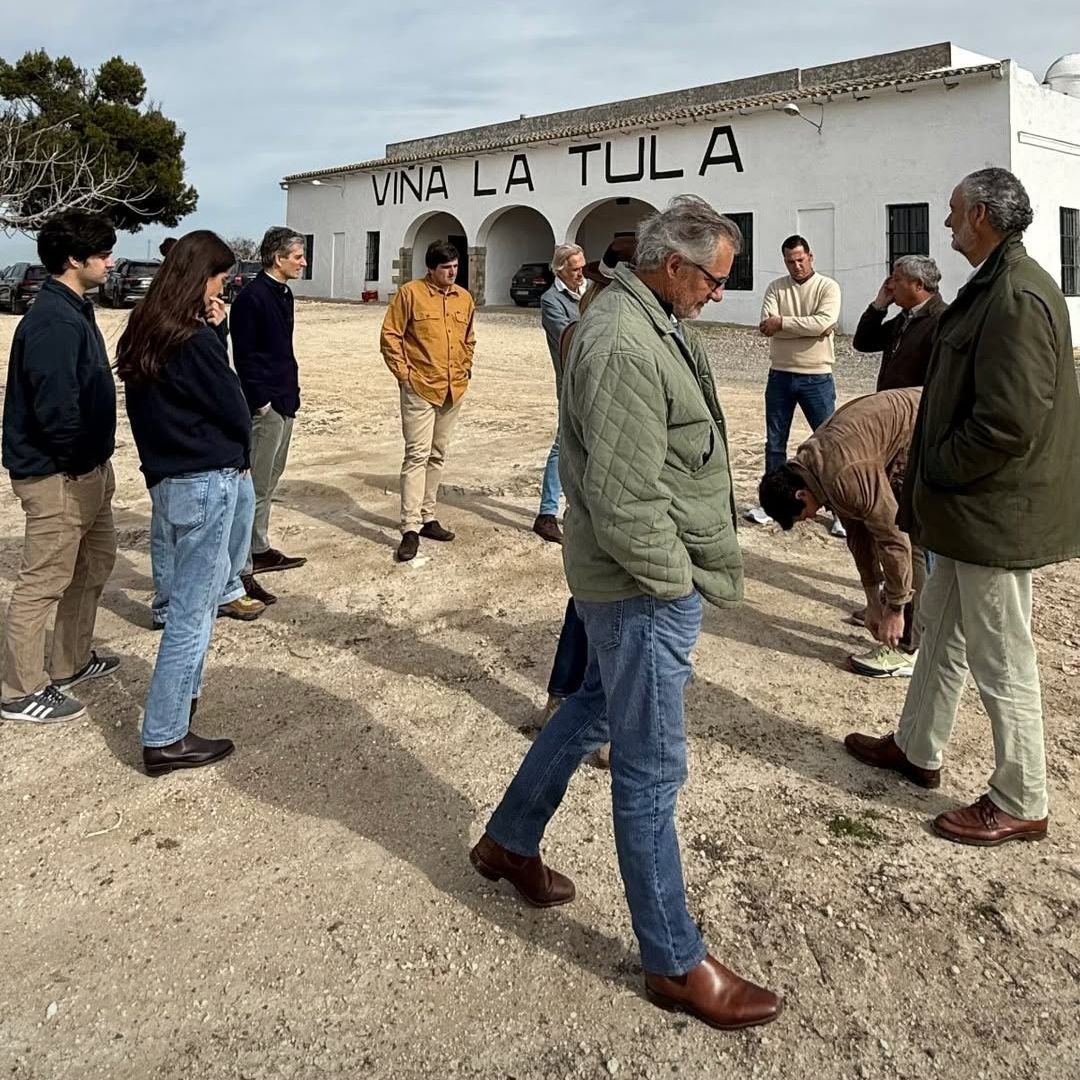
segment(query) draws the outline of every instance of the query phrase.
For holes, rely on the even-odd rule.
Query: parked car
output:
[[[241,260],[236,263],[226,280],[223,295],[226,302],[231,302],[239,292],[255,278],[262,270],[262,262]]]
[[[99,287],[98,302],[104,306],[117,307],[136,302],[145,296],[152,280],[162,265],[160,260],[139,260],[120,258],[109,272],[105,282]]]
[[[0,310],[5,310],[13,314],[22,314],[33,304],[42,284],[48,276],[48,272],[43,265],[26,262],[18,262],[8,267],[0,277]]]
[[[515,305],[524,306],[534,302],[539,303],[540,297],[554,282],[554,275],[547,263],[525,263],[514,274],[511,282],[510,293]]]

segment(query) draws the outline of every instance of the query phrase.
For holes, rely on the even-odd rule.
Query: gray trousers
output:
[[[251,472],[256,501],[251,546],[251,553],[263,553],[269,549],[269,522],[272,496],[286,466],[294,420],[271,408],[264,414],[256,414],[252,420]],[[243,573],[252,573],[252,562],[249,554]]]

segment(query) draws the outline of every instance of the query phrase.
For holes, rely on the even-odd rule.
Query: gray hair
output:
[[[927,292],[938,292],[941,277],[941,273],[934,259],[928,256],[913,254],[898,257],[893,264],[893,272],[898,272],[909,280],[920,282]]]
[[[736,255],[741,251],[742,234],[735,222],[721,214],[703,199],[694,195],[684,194],[673,198],[665,210],[655,213],[639,224],[635,262],[638,270],[654,270],[660,267],[670,255],[677,254],[690,261],[701,264],[707,264],[713,261],[721,241],[728,241]]]
[[[275,257],[286,257],[294,247],[298,246],[306,250],[306,238],[287,227],[277,226],[267,229],[261,242],[260,249],[260,257],[263,267],[267,269],[272,268],[275,263]]]
[[[984,205],[991,224],[1000,234],[1023,233],[1033,220],[1033,213],[1028,195],[1020,180],[1011,172],[1002,168],[992,167],[976,171],[966,176],[958,186],[967,206],[971,207],[980,203]]]
[[[584,251],[582,247],[576,244],[570,243],[566,243],[557,245],[554,250],[550,265],[553,272],[559,274],[564,269],[571,258],[576,255],[580,255],[584,256]]]

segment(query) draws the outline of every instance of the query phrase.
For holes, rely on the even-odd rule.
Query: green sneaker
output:
[[[910,653],[884,645],[880,645],[863,656],[850,656],[849,661],[852,668],[857,674],[876,678],[899,677],[911,677],[917,657],[917,651]]]

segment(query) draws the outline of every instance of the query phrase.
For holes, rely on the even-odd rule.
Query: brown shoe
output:
[[[766,1024],[776,1019],[782,1010],[782,1001],[776,994],[736,975],[711,956],[684,975],[673,978],[645,973],[646,995],[652,1003],[664,1009],[685,1012],[718,1029],[735,1029]]]
[[[587,763],[598,769],[605,770],[610,769],[610,742],[602,746],[595,751],[586,759]]]
[[[542,730],[561,706],[565,699],[549,693],[544,709],[537,717],[535,726],[537,730]]]
[[[277,600],[277,596],[271,593],[260,585],[257,580],[253,575],[241,575],[241,581],[248,597],[267,606],[274,604]]]
[[[259,553],[252,553],[253,574],[283,571],[304,566],[308,560],[304,557],[291,557],[270,547],[267,551]]]
[[[544,865],[540,857],[524,857],[511,852],[495,842],[486,833],[470,852],[470,860],[475,869],[484,877],[495,882],[504,877],[530,905],[540,908],[548,908],[568,903],[575,898],[575,886],[570,879]]]
[[[531,530],[546,541],[559,544],[563,544],[563,534],[554,515],[541,514],[536,517]]]
[[[1037,841],[1046,838],[1048,826],[1048,817],[1037,820],[1018,819],[1006,813],[994,804],[988,795],[984,795],[970,806],[940,814],[934,819],[932,826],[936,834],[945,839],[959,843],[978,846],[996,846],[1012,841]]]
[[[424,538],[442,542],[454,541],[456,533],[442,526],[438,521],[434,519],[423,524],[418,534]]]
[[[844,740],[845,747],[851,755],[864,763],[875,767],[899,772],[912,782],[924,788],[935,789],[940,786],[940,769],[927,769],[915,765],[908,760],[903,752],[895,742],[893,732],[879,738],[865,734],[851,733]]]
[[[218,616],[228,617],[244,621],[254,621],[267,609],[265,604],[248,596],[244,596],[225,604],[219,605],[217,611]]]

